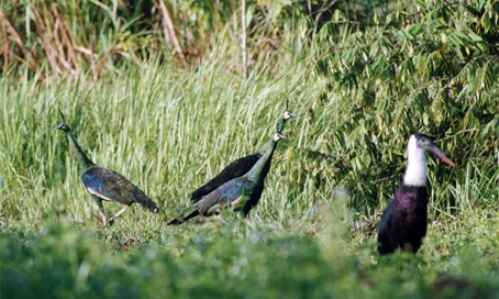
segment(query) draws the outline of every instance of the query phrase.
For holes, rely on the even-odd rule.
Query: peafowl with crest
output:
[[[437,159],[449,166],[454,167],[455,165],[433,142],[429,137],[423,134],[418,133],[410,136],[407,149],[408,157],[408,163],[400,186],[395,192],[393,199],[384,212],[378,228],[378,252],[382,255],[393,253],[396,249],[408,250],[414,253],[418,251],[427,232],[427,209],[429,193],[427,189],[427,169],[426,152],[428,151]]]
[[[91,160],[88,157],[78,142],[71,128],[66,124],[63,113],[59,111],[62,121],[57,127],[65,133],[76,154],[82,169],[80,178],[85,188],[90,194],[95,201],[98,207],[100,215],[104,224],[111,224],[129,208],[132,204],[136,203],[149,210],[154,213],[158,213],[159,209],[154,201],[153,201],[140,189],[120,174],[97,165]],[[117,202],[125,206],[109,219],[107,217],[103,205],[103,201]]]
[[[249,215],[250,210],[257,205],[263,191],[265,179],[270,169],[273,151],[275,148],[275,144],[270,140],[254,153],[233,161],[228,165],[217,175],[205,184],[194,191],[191,195],[191,201],[195,203],[208,194],[228,181],[235,178],[242,176],[249,171],[269,148],[271,148],[272,152],[269,159],[265,163],[259,180],[253,194],[251,194],[251,198],[243,208],[242,211],[245,216]],[[276,125],[276,132],[282,134],[283,131],[288,120],[296,116],[295,114],[289,111],[284,111],[282,115],[279,119]]]
[[[203,196],[198,200],[194,204],[193,210],[185,216],[173,219],[167,225],[176,225],[181,224],[194,217],[199,215],[208,216],[215,214],[226,205],[231,207],[236,211],[241,211],[245,216],[247,213],[245,209],[252,200],[255,200],[255,193],[259,197],[263,191],[263,182],[262,177],[266,176],[269,166],[268,166],[278,142],[284,137],[281,133],[276,132],[263,148],[260,152],[260,156],[247,172],[237,177],[231,178]]]

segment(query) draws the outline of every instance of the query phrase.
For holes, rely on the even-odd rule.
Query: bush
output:
[[[471,274],[470,268],[467,275],[446,274],[434,279],[432,273],[421,270],[421,261],[411,256],[402,255],[380,260],[376,263],[367,262],[346,252],[336,254],[339,259],[329,259],[324,256],[324,249],[313,238],[297,237],[264,238],[257,241],[231,240],[230,234],[223,233],[217,240],[191,241],[186,243],[182,254],[176,256],[169,247],[150,244],[133,248],[128,252],[114,251],[89,233],[79,233],[56,224],[36,237],[20,237],[12,234],[0,235],[0,294],[5,298],[210,298],[217,296],[228,298],[251,298],[272,297],[303,298],[402,298],[406,297],[417,298],[469,298],[470,293],[485,299],[499,295],[499,286],[492,276]],[[471,262],[473,256],[462,257]]]

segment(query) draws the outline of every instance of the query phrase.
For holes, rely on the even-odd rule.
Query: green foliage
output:
[[[180,35],[211,41],[201,61],[194,67],[180,67],[166,55],[157,55],[158,20],[138,17],[146,13],[151,2],[143,0],[128,10],[123,1],[58,2],[77,44],[88,45],[102,58],[110,50],[112,59],[103,58],[112,70],[94,81],[82,72],[61,80],[34,73],[34,79],[20,81],[7,75],[0,78],[0,298],[15,298],[105,298],[280,297],[303,298],[498,298],[498,213],[498,122],[497,2],[491,1],[340,1],[319,16],[300,2],[274,1],[249,2],[251,65],[248,78],[239,76],[237,29],[232,16],[238,1],[177,1],[169,6],[176,24],[191,24],[179,28]],[[459,166],[451,170],[430,161],[429,169],[432,194],[428,235],[417,257],[400,254],[381,259],[375,252],[375,226],[403,171],[405,147],[409,134],[419,131],[437,136],[437,143]],[[164,225],[188,206],[190,192],[236,158],[252,152],[268,139],[287,101],[298,116],[284,130],[289,139],[279,144],[260,204],[244,222],[232,213],[178,227]],[[135,206],[111,227],[101,228],[94,219],[95,207],[78,180],[79,168],[63,134],[55,130],[61,108],[90,157],[100,165],[118,171],[145,190],[163,209],[159,217]],[[27,48],[40,50],[26,9],[35,2],[7,2],[1,4],[9,16],[23,16],[27,19],[9,18],[17,29],[24,28]],[[325,6],[323,1],[309,1],[316,8]],[[109,213],[119,207],[106,204]],[[271,39],[259,44],[258,37]]]
[[[351,183],[343,179],[344,190],[336,190],[337,178],[345,175],[335,167],[344,160],[345,148],[333,134],[340,136],[337,108],[349,106],[351,99],[338,97],[334,104],[320,100],[326,81],[311,73],[298,60],[293,69],[282,66],[272,70],[278,75],[253,74],[246,81],[226,72],[223,60],[204,65],[194,72],[151,64],[123,69],[121,74],[99,81],[59,82],[43,87],[29,81],[16,85],[6,79],[0,81],[0,157],[2,164],[0,175],[6,180],[0,190],[0,226],[8,233],[0,237],[0,292],[7,297],[67,297],[69,293],[79,297],[214,297],[256,297],[285,295],[291,297],[401,298],[406,297],[429,298],[443,289],[448,298],[468,298],[470,293],[478,292],[480,298],[492,298],[497,295],[497,245],[497,169],[491,168],[492,157],[466,160],[453,172],[431,164],[434,200],[431,204],[429,235],[415,261],[402,254],[384,260],[377,257],[373,229],[379,218],[382,206],[365,215],[351,208],[357,204],[345,194],[374,203],[376,199],[357,187],[357,183],[372,184],[367,176]],[[189,204],[189,192],[221,169],[227,162],[252,151],[268,139],[284,107],[285,97],[299,117],[289,123],[284,133],[290,138],[279,145],[261,202],[247,224],[231,213],[224,214],[224,220],[215,218],[202,225],[192,223],[174,229],[164,224]],[[54,128],[58,121],[57,107],[63,109],[90,157],[103,166],[119,171],[143,188],[162,207],[163,215],[154,215],[135,206],[112,227],[102,229],[93,217],[96,208],[78,181],[78,164],[63,135]],[[375,163],[355,171],[372,171],[372,165],[390,165],[397,170],[393,177],[378,184],[384,188],[387,200],[403,166],[403,151],[407,136],[400,136],[398,143],[394,140],[379,143],[388,154],[379,155]],[[442,278],[447,287],[436,287],[441,272],[466,281],[465,290]],[[454,137],[459,146],[472,146],[460,143],[463,133]],[[348,135],[357,128],[353,126],[343,131]],[[119,208],[106,204],[108,211]],[[390,153],[398,158],[390,162]],[[446,148],[454,159],[453,149]],[[350,143],[352,149],[363,148]],[[333,202],[332,213],[327,207]]]
[[[253,298],[285,296],[289,298],[357,298],[361,297],[378,298],[469,298],[471,294],[477,298],[495,298],[499,293],[497,259],[491,265],[479,260],[484,257],[472,250],[473,246],[466,245],[467,250],[454,256],[448,261],[442,256],[425,256],[414,259],[405,255],[398,255],[388,258],[366,258],[366,253],[371,251],[361,243],[354,245],[357,254],[341,250],[331,257],[327,252],[341,248],[328,246],[342,240],[338,237],[328,240],[325,245],[320,245],[314,237],[275,236],[259,229],[245,229],[239,221],[230,225],[243,230],[235,233],[223,228],[216,238],[206,238],[202,235],[194,235],[191,240],[178,243],[146,244],[129,248],[125,251],[123,246],[112,248],[101,239],[95,240],[95,232],[77,232],[65,225],[49,225],[47,229],[34,236],[22,236],[11,234],[0,234],[0,294],[6,298],[119,298],[212,298],[216,296],[227,298]],[[450,273],[438,276],[438,272]]]
[[[421,1],[413,4],[407,3],[402,17],[400,7],[372,16],[375,25],[360,31],[347,26],[324,28],[320,35],[317,57],[320,72],[329,78],[328,91],[323,96],[324,100],[335,106],[335,129],[324,133],[325,151],[330,152],[330,139],[343,146],[340,152],[348,164],[339,175],[337,181],[362,191],[356,199],[360,206],[366,206],[365,194],[373,198],[386,195],[384,180],[401,171],[396,161],[402,158],[406,139],[409,134],[420,131],[433,135],[442,141],[443,148],[454,156],[460,164],[478,160],[486,177],[497,177],[497,129],[497,101],[499,89],[497,55],[497,44],[488,38],[492,29],[488,24],[499,19],[491,1],[447,4],[443,2]],[[448,172],[439,170],[440,184],[449,184]],[[338,21],[346,17],[338,15]],[[481,12],[474,15],[470,11]]]

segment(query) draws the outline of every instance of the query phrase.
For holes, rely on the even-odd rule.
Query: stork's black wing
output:
[[[380,222],[378,228],[378,251],[381,255],[391,253],[397,249],[398,243],[394,240],[393,229],[393,225],[394,201],[391,201],[388,207],[384,211]]]
[[[415,253],[419,248],[426,233],[427,225],[427,200],[428,196],[426,192],[426,187],[422,186],[407,186],[403,185],[395,191],[394,198],[383,214],[378,231],[378,252],[381,254],[388,254],[394,252],[397,248],[405,249],[407,245],[412,245],[409,247]]]
[[[232,162],[221,171],[218,175],[213,178],[208,182],[194,191],[191,195],[191,200],[195,202],[199,201],[202,197],[208,194],[223,184],[227,182],[232,179],[242,176],[247,173],[258,160],[262,156],[258,152],[238,159]],[[261,190],[260,193],[261,196]]]

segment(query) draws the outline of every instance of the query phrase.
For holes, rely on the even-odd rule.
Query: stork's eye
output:
[[[425,138],[423,138],[420,143],[422,147],[426,148],[431,145],[431,141],[429,139]]]

